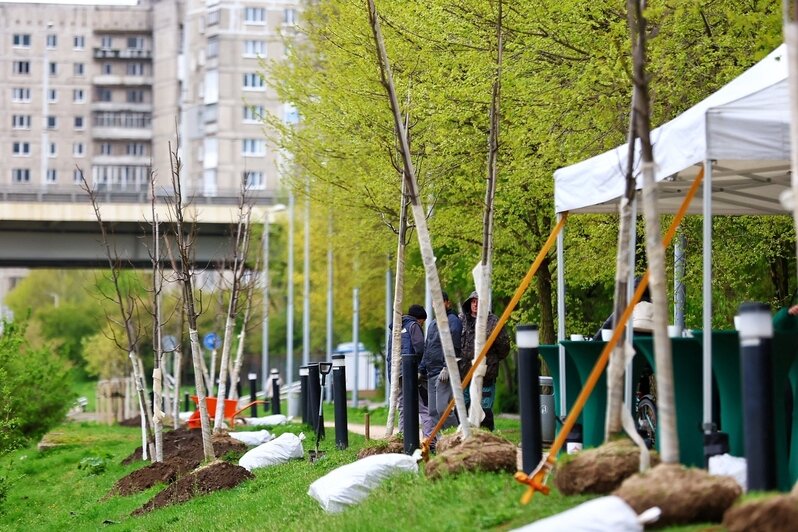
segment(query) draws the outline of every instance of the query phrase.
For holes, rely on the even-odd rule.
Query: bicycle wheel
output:
[[[644,439],[649,448],[653,448],[655,444],[657,416],[656,407],[653,401],[649,396],[641,398],[637,405],[637,419],[638,431]]]

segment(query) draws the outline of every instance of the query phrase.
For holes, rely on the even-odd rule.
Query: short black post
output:
[[[402,383],[403,405],[403,419],[404,423],[402,428],[404,441],[404,450],[406,454],[411,455],[416,449],[420,448],[419,433],[419,406],[418,401],[419,397],[418,386],[418,365],[420,357],[415,354],[402,354]]]
[[[319,363],[310,363],[308,366],[308,383],[307,387],[308,391],[307,396],[308,423],[315,431],[318,425],[319,412],[318,414],[320,398],[320,382]]]
[[[272,414],[281,414],[280,398],[280,394],[279,373],[277,369],[272,369],[271,372],[272,396]]]
[[[300,407],[303,424],[308,424],[309,420],[308,377],[308,366],[299,366],[300,392]]]
[[[184,393],[184,407],[183,412],[188,412],[190,408],[190,402],[189,393],[185,392],[187,393]]]
[[[739,309],[740,364],[742,379],[744,442],[745,455],[747,462],[747,487],[749,491],[760,491],[775,490],[777,486],[776,463],[775,458],[776,450],[775,443],[773,411],[773,395],[769,385],[772,380],[772,347],[773,329],[769,306],[762,303],[748,302],[741,305]]]
[[[346,378],[345,355],[341,354],[332,356],[333,370],[333,382],[335,425],[335,435],[337,448],[342,450],[348,448],[348,429],[346,389]]]
[[[530,474],[539,463],[542,457],[542,434],[540,404],[540,387],[539,383],[540,371],[538,354],[539,350],[539,339],[537,326],[531,325],[519,325],[516,329],[516,340],[518,347],[518,364],[519,406],[521,422],[522,467],[525,473]]]
[[[255,402],[257,399],[257,373],[248,373],[248,378],[250,386],[250,402],[253,403],[251,407],[251,417],[256,418],[257,416],[257,405]]]

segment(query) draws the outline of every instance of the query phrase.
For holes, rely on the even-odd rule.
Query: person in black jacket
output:
[[[499,366],[509,353],[510,341],[506,331],[503,327],[487,354],[486,358],[487,370],[483,380],[481,405],[486,417],[481,421],[481,426],[491,431],[495,429],[493,410]],[[475,290],[462,305],[463,312],[460,316],[462,323],[462,359],[464,363],[460,365],[461,379],[465,376],[470,368],[475,356],[476,319],[478,306],[478,295]],[[486,341],[498,323],[498,317],[490,311],[487,318]],[[465,390],[467,404],[470,404],[470,394]]]
[[[408,313],[402,316],[401,343],[400,354],[414,354],[423,355],[425,343],[424,337],[423,326],[427,318],[426,310],[420,305],[414,304],[408,308]],[[399,415],[399,430],[403,430],[404,424],[403,399],[401,379],[401,366],[400,364],[398,405]],[[387,353],[388,375],[389,380],[392,378],[391,363],[392,344],[390,340]],[[428,416],[425,402],[419,401],[419,413],[422,420],[422,425],[424,425],[424,421]],[[425,423],[429,426],[429,420]],[[428,433],[424,430],[425,435]]]

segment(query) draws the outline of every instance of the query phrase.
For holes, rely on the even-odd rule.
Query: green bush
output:
[[[39,437],[52,427],[61,422],[74,398],[74,393],[69,385],[70,364],[59,355],[46,348],[33,349],[24,340],[24,325],[6,322],[0,336],[0,453],[7,451],[25,439]]]

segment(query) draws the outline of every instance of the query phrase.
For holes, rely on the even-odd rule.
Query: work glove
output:
[[[441,371],[438,377],[438,381],[442,383],[445,383],[449,381],[449,375],[448,370],[445,366]]]

